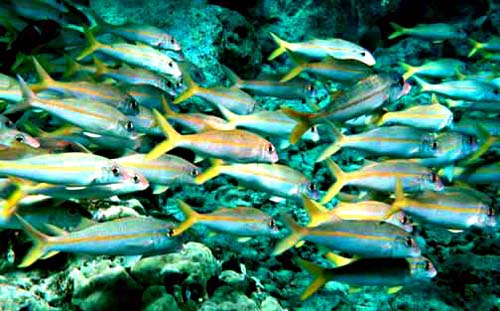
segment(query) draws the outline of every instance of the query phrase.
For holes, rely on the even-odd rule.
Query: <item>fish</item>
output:
[[[445,128],[454,126],[453,121],[454,116],[451,110],[447,107],[439,103],[437,96],[433,95],[432,105],[418,105],[402,110],[384,113],[375,123],[378,126],[388,125],[389,124],[410,126],[415,128],[437,132]]]
[[[481,52],[485,51],[490,52],[496,52],[496,53],[500,52],[500,37],[496,36],[492,36],[487,42],[482,43],[472,39],[469,40],[472,45],[472,48],[468,54],[468,58],[474,56],[477,52]]]
[[[114,159],[118,164],[124,167],[135,171],[145,176],[155,190],[154,193],[157,194],[164,191],[171,185],[175,183],[184,184],[195,184],[195,179],[200,173],[200,169],[193,164],[175,155],[165,154],[154,160],[147,161],[144,154],[132,154],[126,156]]]
[[[460,71],[461,71],[465,68],[465,64],[461,61],[456,59],[442,58],[442,59],[427,61],[419,66],[413,66],[402,62],[398,64],[406,71],[403,75],[405,81],[415,74],[433,78],[437,78],[444,79],[456,77]]]
[[[148,180],[141,174],[132,171],[128,169],[130,177],[126,178],[119,182],[103,184],[73,187],[65,185],[56,185],[43,183],[34,185],[21,185],[20,188],[19,201],[25,197],[31,195],[36,195],[65,200],[72,199],[82,200],[101,199],[127,194],[144,190],[149,186]],[[11,198],[11,205],[13,201]]]
[[[474,165],[463,168],[458,167],[452,168],[451,172],[447,172],[447,169],[442,169],[440,173],[448,177],[449,180],[455,180],[469,184],[477,185],[500,184],[500,162],[495,162],[493,163],[481,163],[478,165]]]
[[[21,88],[17,80],[7,75],[0,73],[0,99],[5,101],[17,103],[17,102],[21,102],[23,98]]]
[[[177,96],[173,102],[174,104],[178,104],[194,96],[202,98],[215,106],[218,105],[222,106],[235,113],[240,114],[249,114],[253,112],[257,103],[253,97],[236,87],[229,88],[223,87],[218,87],[204,88],[196,84],[189,75],[184,75],[184,81],[187,86],[187,89]]]
[[[42,1],[22,0],[18,0],[14,1],[11,1],[12,7],[16,13],[20,16],[33,20],[50,20],[62,25],[66,25],[71,24],[71,20],[69,15],[65,14],[57,8]]]
[[[31,266],[34,262],[41,258],[45,259],[55,255],[59,252],[78,253],[93,255],[109,255],[116,256],[139,255],[153,255],[166,253],[177,250],[181,239],[172,237],[175,227],[174,223],[148,217],[128,217],[96,224],[81,230],[54,236],[49,236],[37,230],[21,217],[17,216],[22,225],[24,230],[34,242],[34,245],[18,266],[24,268]]]
[[[14,123],[7,117],[3,115],[0,115],[0,130],[9,129],[15,128],[14,127]]]
[[[180,87],[180,83],[173,82],[161,75],[142,68],[133,68],[123,63],[119,68],[115,69],[108,67],[101,61],[94,56],[94,62],[96,70],[94,74],[99,78],[110,78],[123,83],[137,85],[150,85],[168,93],[172,92],[173,89]]]
[[[108,23],[97,14],[92,14],[92,16],[95,20],[96,24],[92,29],[92,31],[99,34],[102,33],[110,33],[121,37],[133,43],[140,42],[157,49],[164,50],[181,51],[181,46],[175,38],[161,29],[154,26],[142,23],[141,24],[133,23],[127,23],[119,25],[115,25]]]
[[[243,80],[227,67],[223,65],[222,68],[226,74],[232,85],[244,91],[248,91],[255,95],[275,97],[285,99],[302,99],[306,100],[314,98],[317,96],[317,90],[313,83],[305,81],[296,81],[284,83],[284,82],[269,80]]]
[[[12,146],[13,142],[15,141],[33,148],[40,148],[40,142],[35,138],[27,134],[22,132],[15,129],[3,128],[5,129],[0,129],[0,148],[8,147]]]
[[[462,100],[458,100],[446,99],[445,101],[448,106],[452,108],[459,108],[464,109],[470,111],[480,111],[496,113],[500,113],[500,106],[497,101],[482,101]]]
[[[48,203],[44,202],[36,206],[21,206],[16,212],[39,231],[51,231],[46,225],[50,225],[65,229],[70,231],[83,229],[97,223],[87,216],[88,212],[74,203],[68,206],[64,206],[45,205]],[[21,230],[23,227],[16,217],[12,217],[7,220],[0,217],[0,229],[6,229]]]
[[[200,214],[193,210],[188,204],[181,200],[177,200],[178,205],[186,219],[178,225],[174,230],[173,236],[179,235],[191,227],[196,224],[201,224],[214,231],[243,237],[266,236],[276,235],[279,231],[274,219],[270,216],[256,208],[241,206],[233,208],[228,208],[222,207],[209,214]]]
[[[443,23],[423,24],[419,24],[412,28],[406,28],[399,25],[395,23],[390,23],[395,31],[389,37],[389,39],[394,39],[401,36],[405,35],[433,41],[456,40],[462,40],[466,39],[467,35],[461,28],[456,25]]]
[[[329,210],[321,204],[310,199],[306,196],[302,194],[303,205],[309,216],[309,222],[306,227],[316,227],[322,224],[345,220],[357,220],[380,221],[384,221],[401,228],[408,232],[413,232],[413,227],[411,218],[401,211],[391,214],[388,218],[387,216],[391,211],[391,205],[382,202],[374,201],[361,201],[353,203],[343,202],[339,202],[333,209]]]
[[[228,122],[227,126],[232,127],[245,129],[265,135],[286,139],[288,139],[297,123],[297,121],[289,116],[281,110],[269,111],[266,110],[255,112],[249,115],[238,115],[219,105],[218,106],[219,110]],[[304,140],[316,142],[320,140],[317,126],[314,125],[306,131],[303,136]]]
[[[334,222],[325,223],[315,227],[301,227],[289,215],[284,215],[285,224],[291,230],[290,234],[278,242],[272,253],[273,257],[281,254],[301,241],[311,242],[335,251],[343,252],[357,256],[369,258],[395,258],[416,257],[420,256],[421,251],[415,241],[409,233],[399,227],[385,222],[360,220],[345,220]]]
[[[307,61],[292,53],[290,53],[291,57],[296,64],[279,82],[286,82],[293,79],[303,72],[310,73],[320,77],[339,82],[352,82],[366,78],[372,73],[371,67],[357,61],[351,60],[338,60],[330,56],[328,56],[324,59],[318,62],[312,62],[308,63]]]
[[[137,113],[136,115],[127,115],[128,119],[134,124],[134,128],[137,133],[163,137],[163,133],[159,127],[157,123],[152,110],[146,107],[138,106]]]
[[[346,60],[355,60],[370,66],[375,65],[376,61],[370,52],[357,44],[339,38],[321,39],[314,39],[304,42],[299,42],[293,43],[284,41],[273,33],[270,34],[273,40],[278,44],[278,48],[268,57],[268,60],[272,60],[286,52],[291,52],[312,59],[323,59],[329,56],[337,59]]]
[[[236,125],[232,122],[228,122],[222,118],[212,115],[200,113],[180,113],[173,110],[167,102],[164,96],[161,97],[163,110],[165,111],[165,117],[169,120],[171,120],[185,128],[195,133],[204,132],[210,130],[217,130],[221,131],[232,130],[236,129]],[[219,109],[223,108],[220,105]]]
[[[182,73],[178,64],[168,56],[152,47],[145,45],[136,45],[125,43],[104,44],[96,40],[91,31],[87,29],[85,31],[85,35],[89,45],[81,53],[77,58],[78,62],[87,56],[97,52],[99,52],[116,59],[120,60],[129,64],[144,68],[152,71],[172,77],[177,81],[182,80]]]
[[[110,105],[116,108],[121,112],[127,115],[133,115],[137,114],[138,107],[138,103],[133,97],[110,85],[106,84],[99,84],[85,81],[71,82],[56,81],[49,75],[33,56],[33,62],[40,81],[39,83],[30,85],[30,87],[34,92],[38,92],[46,90],[54,91],[65,95],[66,96],[92,101],[96,101]]]
[[[167,139],[158,145],[148,153],[145,159],[149,161],[157,158],[161,155],[176,147],[182,147],[190,149],[199,155],[237,162],[266,162],[273,163],[278,161],[278,155],[276,149],[273,144],[258,135],[242,130],[235,130],[223,131],[211,130],[196,134],[182,135],[177,132],[156,109],[154,111],[157,121],[161,128],[164,132]]]
[[[389,101],[394,101],[405,95],[410,91],[411,87],[403,78],[396,74],[374,74],[358,82],[349,89],[345,91],[338,93],[322,111],[315,113],[303,113],[282,106],[281,110],[299,122],[294,129],[290,137],[290,143],[296,143],[303,133],[314,124],[325,122],[342,122],[375,111]]]
[[[394,212],[403,211],[415,219],[423,223],[444,228],[451,230],[461,230],[473,227],[494,227],[496,224],[494,211],[493,207],[488,206],[474,196],[467,193],[459,189],[453,188],[449,189],[445,186],[444,190],[438,193],[426,191],[419,194],[405,197],[400,181],[396,185],[396,197],[394,202],[391,207],[389,215]]]
[[[88,153],[74,152],[39,155],[28,158],[16,160],[8,160],[0,161],[0,174],[10,176],[26,179],[39,182],[69,186],[85,186],[93,184],[106,184],[119,182],[125,179],[131,178],[135,174],[121,167],[116,163],[104,157]]]
[[[425,190],[429,190],[439,192],[444,188],[442,181],[436,173],[429,169],[411,160],[389,160],[377,163],[371,163],[356,171],[345,173],[332,159],[327,159],[326,162],[328,167],[337,180],[331,185],[321,201],[322,204],[326,204],[346,185],[351,185],[372,190],[386,192],[393,192],[397,179],[401,179],[403,186],[404,192],[420,192]]]
[[[82,64],[76,61],[71,57],[67,55],[64,56],[66,63],[65,70],[63,74],[63,78],[69,78],[82,75],[90,76],[91,75],[95,75],[97,71],[96,66]]]
[[[64,120],[89,132],[98,134],[124,137],[132,139],[138,138],[134,130],[134,124],[128,118],[115,108],[109,105],[100,102],[83,99],[68,98],[62,99],[43,99],[33,93],[26,84],[22,78],[18,76],[23,94],[25,105],[36,108],[42,109],[55,116]]]
[[[401,286],[427,281],[437,275],[437,270],[429,259],[422,257],[414,258],[389,258],[361,259],[353,261],[346,265],[333,268],[325,268],[299,258],[296,262],[312,276],[313,280],[306,290],[302,293],[301,300],[306,300],[319,289],[328,282],[335,281],[348,284],[354,286],[390,286],[388,293],[399,290]]]
[[[438,84],[431,84],[415,76],[413,78],[421,88],[420,92],[432,92],[452,99],[479,102],[500,102],[500,89],[495,86],[495,85],[481,81],[471,80],[461,80],[449,81]]]
[[[143,106],[152,109],[161,109],[161,98],[164,94],[164,92],[152,86],[148,85],[127,85],[123,86],[124,90],[129,94],[136,99],[140,106]],[[174,92],[167,93],[172,96],[176,96],[178,94]]]
[[[421,158],[434,157],[437,149],[435,134],[427,131],[405,126],[378,127],[366,132],[345,136],[339,130],[332,126],[332,132],[335,138],[335,142],[326,148],[318,157],[317,162],[322,161],[334,154],[342,148],[350,148],[358,150],[374,156],[389,156],[393,158]]]
[[[227,175],[236,179],[240,185],[259,191],[262,191],[281,198],[287,198],[300,200],[302,194],[313,199],[319,199],[319,193],[315,184],[299,171],[287,166],[279,164],[251,163],[241,164],[235,163],[223,163],[220,161],[212,161],[212,166],[200,174],[195,179],[195,184],[202,184],[211,179],[222,174]]]
[[[434,157],[414,159],[415,162],[427,167],[441,167],[452,164],[460,160],[465,159],[477,152],[483,153],[488,149],[487,140],[481,145],[479,145],[477,136],[464,135],[459,133],[446,131],[448,132],[440,132],[436,137],[434,146]]]

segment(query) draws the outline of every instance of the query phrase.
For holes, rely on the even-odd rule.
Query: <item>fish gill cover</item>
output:
[[[0,112],[0,310],[499,310],[499,232],[496,218],[500,179],[499,151],[500,145],[500,5],[495,1],[351,1],[135,1],[11,0],[0,3]]]

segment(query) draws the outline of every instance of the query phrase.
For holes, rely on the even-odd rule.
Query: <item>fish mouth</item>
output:
[[[34,148],[39,148],[41,144],[40,143],[39,141],[33,138],[31,139],[26,139],[26,144],[31,147]]]
[[[411,90],[411,85],[407,82],[405,82],[402,89],[400,96],[401,97],[407,95]]]

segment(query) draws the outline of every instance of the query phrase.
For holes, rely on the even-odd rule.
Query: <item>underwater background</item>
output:
[[[94,1],[43,0],[3,0],[0,4],[0,188],[0,310],[196,310],[500,310],[500,242],[497,216],[500,179],[500,2],[494,0],[456,1],[255,0],[247,1],[104,0]]]

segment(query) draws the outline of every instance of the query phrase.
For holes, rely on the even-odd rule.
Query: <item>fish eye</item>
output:
[[[137,184],[140,182],[140,179],[138,175],[134,175],[133,177],[133,181],[136,185]]]
[[[499,90],[498,89],[494,89],[493,92],[495,95],[499,95]]]
[[[268,144],[267,147],[267,151],[270,155],[271,154],[275,152],[275,149],[273,145],[272,144]]]
[[[306,88],[308,92],[309,91],[310,92],[314,90],[314,86],[312,84],[308,84]]]
[[[174,44],[175,42],[174,38],[171,38],[170,41],[171,44]]]
[[[111,171],[115,177],[119,177],[120,175],[120,170],[117,166],[113,166],[111,169]]]
[[[68,213],[71,215],[75,215],[77,214],[77,210],[73,207],[72,207],[68,209]]]
[[[471,136],[468,136],[467,144],[468,143],[470,145],[474,144],[476,140],[475,141],[475,137]]]
[[[197,168],[193,168],[190,172],[190,175],[194,177],[199,175],[199,172]]]
[[[403,87],[405,83],[405,81],[403,77],[400,77],[399,81],[398,82],[399,86]]]
[[[312,133],[316,133],[317,131],[317,126],[312,126],[310,130],[311,130]]]
[[[315,184],[313,183],[309,183],[307,186],[307,188],[308,190],[313,192],[317,190],[317,188]]]
[[[429,271],[432,270],[433,267],[431,262],[427,260],[425,262],[425,270]]]
[[[489,217],[493,217],[495,214],[493,207],[489,207],[487,211],[487,216]]]
[[[139,105],[137,101],[133,98],[132,97],[129,101],[129,106],[130,104],[131,109],[136,110],[139,108]]]
[[[169,62],[168,65],[169,67],[173,67],[173,62]]]
[[[172,88],[173,86],[172,82],[167,80],[166,82],[166,86],[169,88]]]
[[[24,143],[25,139],[24,135],[20,134],[18,134],[15,136],[15,140],[22,143],[23,141]]]
[[[433,149],[431,150],[437,150],[438,146],[438,144],[435,140],[432,144],[431,148]]]
[[[11,127],[15,124],[10,120],[6,120],[5,122],[5,126],[7,127]]]
[[[405,240],[405,246],[408,247],[412,247],[414,244],[414,242],[412,238],[411,237],[407,237]]]
[[[167,232],[167,236],[170,237],[172,237],[173,236],[175,232],[174,229],[170,228],[169,228]]]
[[[270,228],[276,228],[276,223],[274,219],[271,219],[268,224]]]
[[[367,56],[365,55],[367,54],[363,51],[359,54],[363,57]]]
[[[306,99],[305,98],[301,98],[301,100],[300,100],[302,104],[305,104],[306,103]]]
[[[405,225],[410,223],[410,220],[408,216],[407,215],[403,215],[401,218],[401,223]]]
[[[130,132],[134,130],[134,125],[132,121],[127,121],[125,125],[126,130]]]
[[[431,173],[429,176],[429,178],[432,183],[436,183],[438,179],[438,177],[436,173]]]

